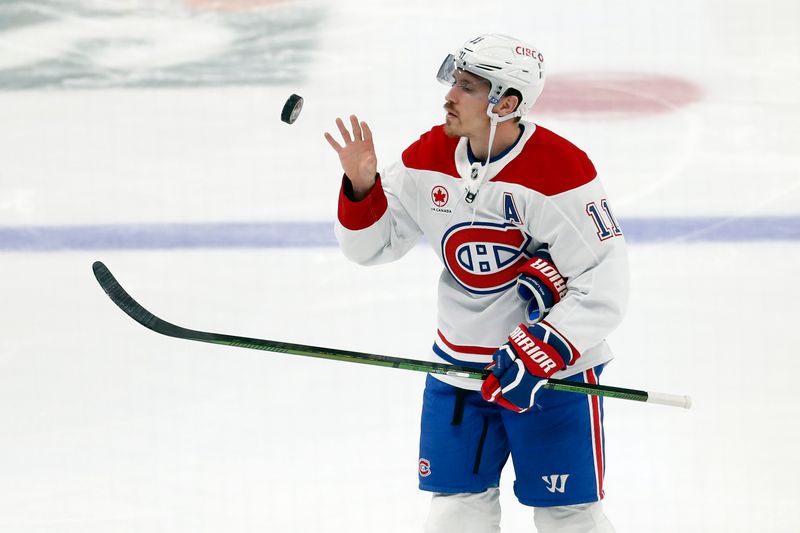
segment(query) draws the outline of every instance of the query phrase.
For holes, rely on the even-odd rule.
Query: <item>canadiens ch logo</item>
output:
[[[425,477],[429,476],[431,472],[430,463],[427,459],[421,458],[419,461],[419,474],[421,477]]]
[[[442,238],[442,255],[446,268],[457,282],[471,293],[486,294],[504,291],[515,284],[518,276],[517,270],[531,258],[527,250],[533,239],[511,223],[473,223],[465,222],[451,227]]]

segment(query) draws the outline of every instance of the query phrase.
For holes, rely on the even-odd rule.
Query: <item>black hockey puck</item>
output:
[[[303,98],[293,93],[287,100],[283,107],[281,114],[281,120],[288,124],[294,123],[298,117],[303,107]]]

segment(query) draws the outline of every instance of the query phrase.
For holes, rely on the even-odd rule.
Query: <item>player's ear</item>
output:
[[[520,102],[520,98],[514,94],[508,94],[510,95],[503,96],[498,104],[497,114],[504,116],[513,113],[517,108]]]

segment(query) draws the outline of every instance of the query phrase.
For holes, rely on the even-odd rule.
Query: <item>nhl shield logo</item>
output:
[[[504,291],[515,285],[518,275],[517,269],[524,265],[530,258],[528,248],[532,242],[532,237],[528,236],[516,225],[509,223],[500,224],[490,223],[467,223],[456,224],[446,232],[442,239],[442,255],[446,268],[457,282],[468,291],[478,294],[486,294]]]
[[[434,205],[439,208],[444,207],[448,203],[449,199],[449,195],[447,190],[444,186],[437,185],[432,189],[431,194],[431,199]]]

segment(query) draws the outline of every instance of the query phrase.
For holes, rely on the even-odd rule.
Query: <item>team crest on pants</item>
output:
[[[427,459],[421,458],[419,461],[419,476],[426,477],[430,475],[431,471],[430,467],[430,463]]]
[[[465,222],[451,227],[442,237],[442,254],[445,266],[456,281],[469,291],[478,294],[486,294],[504,291],[515,284],[518,274],[517,269],[526,263],[530,257],[527,249],[533,239],[524,233],[520,228],[511,223],[473,223]]]

